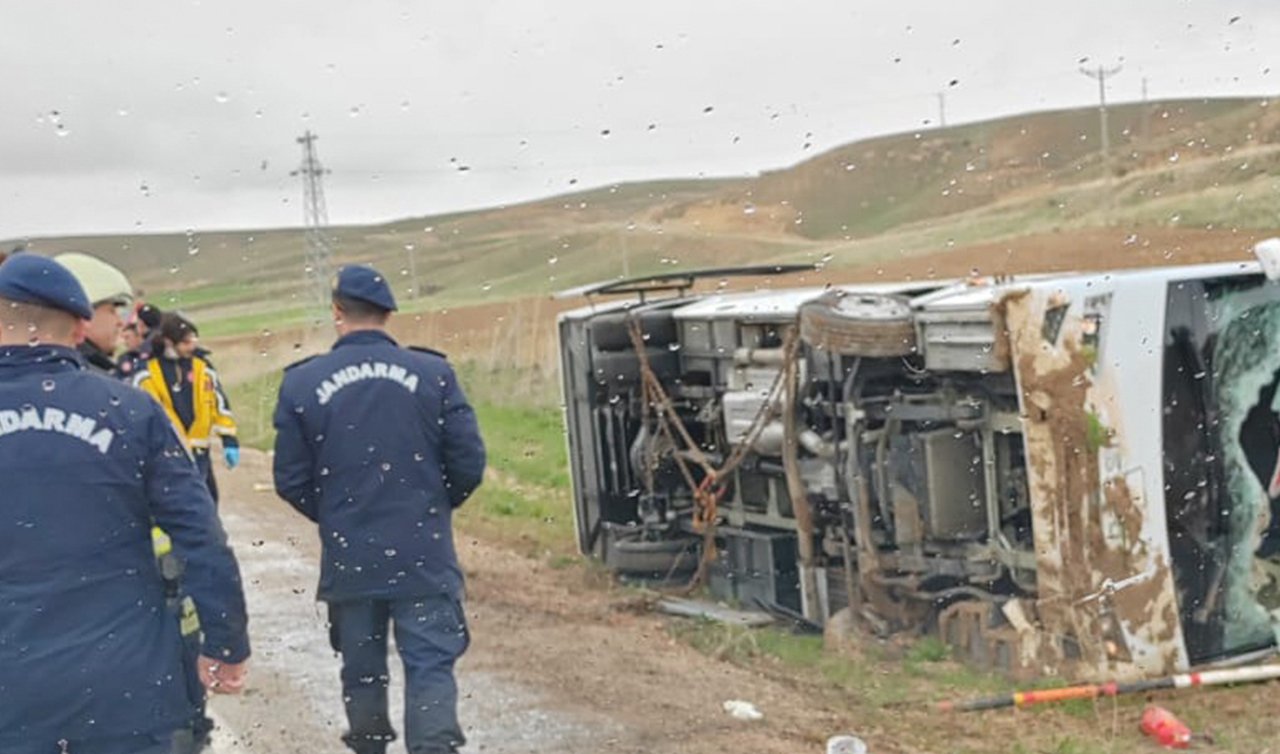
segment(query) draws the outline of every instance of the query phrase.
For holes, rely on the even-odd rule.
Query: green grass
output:
[[[275,433],[271,423],[282,373],[278,371],[269,373],[249,381],[227,386],[228,398],[238,426],[238,435],[241,443],[248,446],[268,450],[274,443]]]
[[[907,662],[916,664],[925,663],[937,663],[946,660],[950,657],[950,647],[938,637],[925,637],[914,644],[907,652],[905,658]]]
[[[565,442],[559,408],[553,405],[523,406],[501,401],[509,400],[509,381],[520,379],[518,375],[494,374],[483,380],[486,371],[464,364],[459,368],[460,378],[468,389],[487,448],[490,472],[471,500],[458,511],[457,520],[462,531],[506,544],[537,558],[549,557],[558,568],[577,561]],[[242,444],[265,449],[272,447],[275,434],[271,424],[281,373],[275,372],[229,387],[229,397],[237,418]]]
[[[488,448],[490,463],[496,468],[512,476],[520,483],[546,488],[563,490],[569,487],[569,475],[561,414],[558,408],[526,408],[477,403],[475,407],[479,423]]]
[[[210,316],[199,319],[200,335],[206,338],[222,337],[250,333],[260,333],[264,331],[311,324],[323,312],[317,307],[291,307],[282,309],[224,316]]]
[[[948,695],[974,696],[1010,689],[1008,680],[948,660],[949,650],[940,640],[925,638],[909,648],[905,658],[894,657],[871,642],[860,646],[858,656],[826,652],[822,636],[797,635],[778,628],[748,629],[704,620],[673,621],[668,628],[675,638],[705,654],[746,666],[777,667],[788,673],[798,673],[809,679],[820,678],[826,685],[851,694],[877,708],[919,700],[935,701]]]

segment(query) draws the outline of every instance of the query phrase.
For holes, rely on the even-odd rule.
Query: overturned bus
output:
[[[596,286],[587,293],[620,296],[560,316],[561,367],[580,548],[622,574],[674,583],[700,577],[715,596],[748,605],[791,610],[820,623],[844,607],[874,631],[935,633],[970,661],[1015,673],[1094,677],[1146,676],[1267,654],[1276,646],[1280,596],[1280,289],[1252,263],[1016,279],[691,294],[698,274],[676,274]],[[790,270],[763,267],[737,272],[769,275]]]

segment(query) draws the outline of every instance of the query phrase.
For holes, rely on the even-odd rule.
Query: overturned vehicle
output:
[[[700,580],[717,596],[751,606],[792,610],[819,624],[844,607],[873,631],[935,633],[970,661],[1014,673],[1096,677],[1146,676],[1265,655],[1275,649],[1280,600],[1280,289],[1252,263],[1019,279],[694,294],[697,272],[593,286],[593,304],[560,316],[561,365],[580,548],[622,574],[672,583]],[[778,274],[787,268],[739,269],[741,274]]]

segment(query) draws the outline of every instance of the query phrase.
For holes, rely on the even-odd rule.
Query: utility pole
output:
[[[1123,67],[1118,65],[1109,69],[1099,66],[1095,69],[1079,68],[1082,74],[1098,81],[1100,102],[1099,110],[1101,143],[1104,167],[1109,179],[1112,174],[1110,154],[1110,140],[1108,126],[1108,116],[1106,102],[1106,80],[1120,72]]]
[[[416,265],[416,248],[415,244],[409,243],[404,246],[407,256],[412,288],[412,298],[419,298],[420,296],[418,277]]]
[[[622,261],[622,278],[627,280],[630,276],[629,261],[629,244],[628,235],[629,231],[624,230],[621,237]]]
[[[1149,136],[1149,121],[1148,86],[1148,78],[1144,76],[1142,79],[1142,109],[1140,131],[1141,140],[1145,143]]]
[[[946,109],[945,92],[938,92],[936,94],[939,110],[939,128],[946,128],[947,124],[946,117]]]
[[[303,155],[301,166],[290,174],[294,176],[301,176],[303,182],[306,254],[305,255],[306,273],[315,302],[322,307],[326,307],[331,299],[330,274],[332,248],[328,234],[328,217],[323,185],[323,176],[330,171],[323,168],[316,154],[315,142],[319,137],[309,131],[295,141],[302,146]]]

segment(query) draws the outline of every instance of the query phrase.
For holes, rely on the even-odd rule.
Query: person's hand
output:
[[[228,468],[233,470],[239,464],[240,458],[240,451],[239,447],[224,447],[224,458]]]
[[[239,663],[226,663],[201,655],[198,659],[198,671],[201,682],[210,692],[218,694],[238,694],[244,689],[247,672],[247,661]]]

